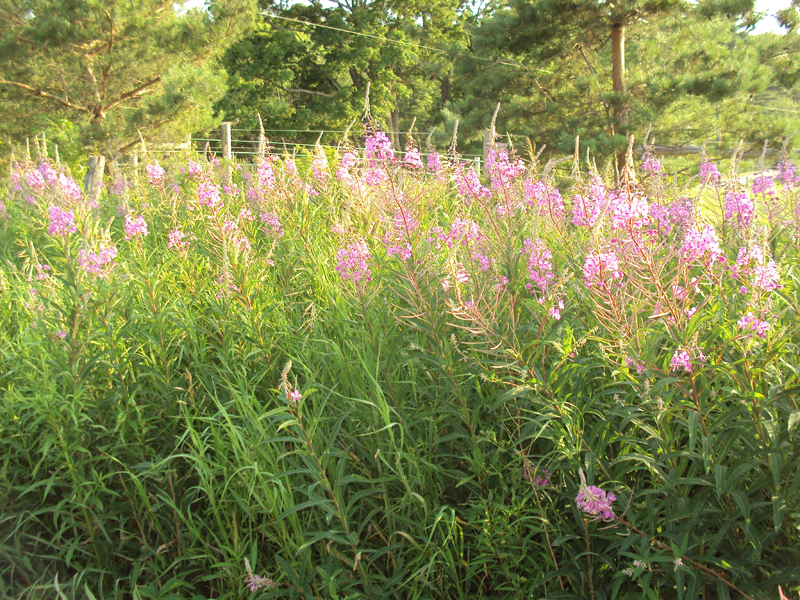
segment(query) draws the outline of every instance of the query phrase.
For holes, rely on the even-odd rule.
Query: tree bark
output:
[[[625,69],[625,58],[624,54],[625,36],[625,24],[622,22],[612,23],[612,69],[613,91],[616,97],[613,112],[615,120],[615,129],[622,130],[627,122],[627,109],[620,97],[626,93],[627,89],[624,75]],[[618,161],[620,169],[624,166],[625,160],[625,154],[623,151],[618,157]]]

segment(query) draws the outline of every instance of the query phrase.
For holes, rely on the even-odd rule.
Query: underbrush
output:
[[[619,185],[592,166],[555,176],[552,166],[524,162],[495,151],[485,183],[464,163],[431,154],[425,168],[413,144],[399,161],[379,131],[368,138],[366,157],[349,150],[329,161],[320,153],[302,161],[268,154],[251,166],[198,159],[120,173],[94,205],[57,164],[17,163],[0,214],[0,391],[0,594],[20,598],[411,598],[762,598],[795,597],[800,589],[800,339],[798,335],[798,179],[785,163],[776,182],[765,176],[745,191],[733,171],[724,179],[705,161],[698,176],[679,188],[652,157],[622,174]]]

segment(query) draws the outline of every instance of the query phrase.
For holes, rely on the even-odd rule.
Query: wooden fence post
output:
[[[222,150],[224,159],[230,160],[232,159],[231,136],[231,122],[223,122],[222,125],[221,130]]]

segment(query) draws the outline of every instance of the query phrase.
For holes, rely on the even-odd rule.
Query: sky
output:
[[[791,0],[756,0],[756,12],[768,13],[762,20],[761,20],[752,33],[764,33],[769,32],[781,34],[786,32],[779,27],[776,19],[772,15],[779,10],[786,8],[790,5]]]

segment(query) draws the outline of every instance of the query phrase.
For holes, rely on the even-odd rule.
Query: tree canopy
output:
[[[177,10],[172,0],[109,1],[89,0],[0,0],[0,16],[4,23],[0,46],[0,104],[30,116],[46,115],[53,120],[64,119],[75,122],[82,145],[99,154],[115,156],[137,142],[140,133],[145,139],[183,139],[191,132],[208,126],[214,120],[210,104],[225,93],[225,74],[215,61],[218,53],[251,25],[253,12],[248,0],[220,0],[209,4],[207,10]],[[5,135],[23,134],[31,122],[7,121],[3,126]]]

